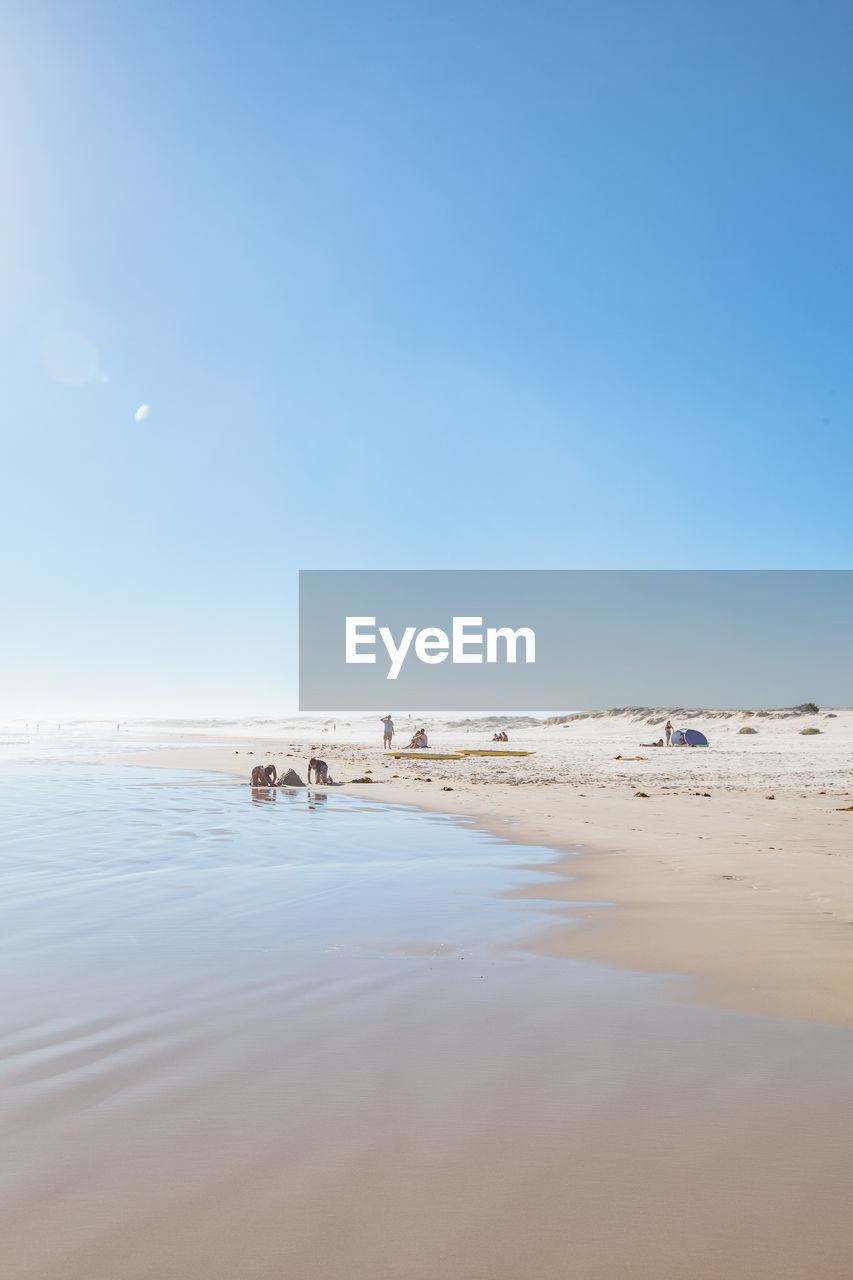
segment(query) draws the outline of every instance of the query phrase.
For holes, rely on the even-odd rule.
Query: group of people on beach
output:
[[[258,765],[253,768],[251,775],[251,783],[253,787],[273,787],[277,785],[289,785],[284,782],[285,774],[278,776],[274,764],[264,766]],[[308,785],[312,784],[312,773],[314,783],[322,785],[335,785],[329,774],[328,763],[312,756],[308,765]],[[664,727],[665,736],[654,742],[639,744],[647,748],[658,748],[689,745],[684,733],[679,732],[675,743],[672,736],[676,733],[671,720],[668,719]],[[390,750],[396,730],[390,713],[382,717],[383,731],[383,745],[386,750]],[[421,727],[415,731],[405,750],[428,748],[429,743],[425,729]],[[509,742],[508,733],[504,730],[495,733],[492,738],[492,742]]]
[[[264,766],[258,765],[253,768],[251,775],[251,786],[256,787],[271,787],[284,784],[286,774],[277,775],[276,767],[272,764]],[[312,772],[314,783],[322,785],[335,785],[329,773],[329,765],[321,759],[312,757],[309,761],[307,775],[309,786],[312,782]]]
[[[681,747],[689,745],[683,733],[675,744],[671,743],[674,730],[671,720],[667,720],[665,727],[665,743],[663,738],[651,743],[641,743],[641,747],[655,747],[660,748],[675,745]]]
[[[386,750],[390,749],[395,732],[393,720],[390,713],[382,717],[383,731],[383,746]],[[421,727],[415,731],[409,744],[405,749],[416,749],[428,747],[428,739],[425,729]]]

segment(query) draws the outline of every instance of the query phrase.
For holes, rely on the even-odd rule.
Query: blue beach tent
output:
[[[700,746],[709,746],[708,741],[704,734],[696,730],[690,729],[686,730],[674,730],[671,740],[673,745],[681,745],[682,739],[686,745],[693,747]]]

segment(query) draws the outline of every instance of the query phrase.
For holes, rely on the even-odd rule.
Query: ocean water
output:
[[[235,957],[290,952],[295,965],[325,955],[380,955],[415,960],[481,955],[531,929],[536,904],[506,901],[499,895],[516,883],[547,878],[518,866],[554,859],[552,851],[514,847],[452,819],[400,806],[386,806],[332,792],[254,789],[208,774],[85,762],[117,748],[109,740],[85,742],[57,735],[34,742],[8,738],[0,744],[0,924],[4,965],[39,971],[60,965],[63,974],[99,967],[152,972],[233,963]]]

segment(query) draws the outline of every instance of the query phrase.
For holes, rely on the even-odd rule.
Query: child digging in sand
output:
[[[310,786],[312,779],[312,771],[314,774],[314,780],[315,784],[327,785],[332,783],[328,770],[328,766],[326,762],[317,758],[311,758],[308,765],[308,783]]]

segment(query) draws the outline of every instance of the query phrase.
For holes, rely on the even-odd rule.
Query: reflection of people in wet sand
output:
[[[673,726],[671,720],[668,719],[665,726],[666,744],[668,748],[671,744],[671,739],[673,731]]]
[[[275,766],[271,764],[264,767],[258,765],[253,768],[251,776],[251,782],[252,786],[276,786],[277,775]]]
[[[383,744],[385,748],[390,748],[395,731],[393,721],[389,712],[382,720],[383,724]]]
[[[332,783],[328,770],[328,766],[326,762],[317,758],[311,758],[308,765],[308,770],[307,779],[309,786],[312,781],[312,770],[314,774],[314,782],[326,785]]]
[[[644,747],[664,747],[664,741],[661,737],[657,742],[648,743],[644,743],[638,744]]]

